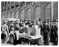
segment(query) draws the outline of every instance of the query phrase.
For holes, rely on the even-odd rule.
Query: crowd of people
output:
[[[44,21],[41,25],[40,19],[38,20],[33,20],[35,21],[27,20],[22,20],[24,21],[20,20],[12,21],[7,21],[3,20],[1,23],[1,39],[2,41],[0,42],[5,43],[10,43],[15,45],[18,44],[23,44],[36,45],[49,45],[50,41],[52,44],[53,45],[57,45],[58,43],[58,27],[55,25],[49,25],[47,21]]]

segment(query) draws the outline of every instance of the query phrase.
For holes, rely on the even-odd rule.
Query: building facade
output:
[[[50,21],[53,17],[52,13],[51,15],[52,11],[51,8],[52,10],[51,3],[52,2],[1,2],[1,13],[2,11],[1,16],[2,19],[11,18],[15,18],[23,20],[26,19],[30,20],[34,20],[39,18],[43,21],[46,19],[50,19]],[[55,7],[57,6],[54,6],[55,10],[56,8]],[[53,13],[55,13],[54,11]],[[55,18],[54,17],[54,19],[55,19]]]

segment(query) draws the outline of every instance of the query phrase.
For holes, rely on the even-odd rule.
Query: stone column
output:
[[[40,18],[42,23],[42,25],[45,18],[45,9],[42,5],[41,7],[41,11],[40,9],[41,13]]]
[[[35,20],[35,7],[33,5],[31,9],[32,9],[32,11],[31,14],[32,12],[31,16],[31,20]]]
[[[53,20],[53,2],[51,2],[51,20]]]
[[[18,18],[21,19],[21,10],[19,8],[18,14]]]
[[[28,5],[27,7],[25,2],[24,14],[24,18],[26,21],[27,17],[28,7],[27,9]]]

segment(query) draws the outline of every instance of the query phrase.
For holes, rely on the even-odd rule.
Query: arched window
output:
[[[24,20],[24,10],[22,10],[21,15],[21,20]]]
[[[45,8],[45,19],[50,19],[50,4],[48,4]]]
[[[10,18],[10,11],[8,14],[8,18]]]
[[[12,12],[12,18],[14,18],[14,12]]]
[[[4,18],[5,14],[1,14],[1,18]]]
[[[4,15],[4,18],[8,18],[8,16],[6,12]]]
[[[16,13],[16,17],[17,19],[19,15],[18,14],[18,10]]]
[[[31,8],[29,8],[27,14],[27,19],[30,20],[31,20]]]
[[[35,19],[36,19],[40,18],[41,14],[41,9],[40,11],[41,8],[40,7],[36,7],[35,11],[36,9],[35,14]]]

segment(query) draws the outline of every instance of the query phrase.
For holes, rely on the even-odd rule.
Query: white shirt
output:
[[[35,24],[36,34],[35,36],[31,36],[32,39],[37,39],[42,37],[40,33],[40,30],[42,29],[38,28],[38,25],[36,25]]]
[[[17,37],[17,40],[19,40],[19,33],[20,35],[19,31],[16,30],[15,32]]]
[[[10,34],[14,34],[14,31],[11,31]]]

